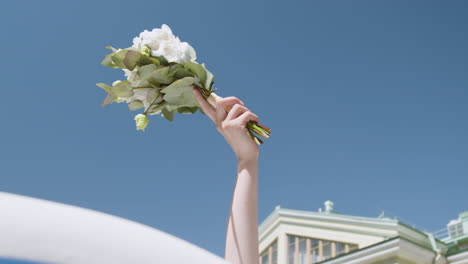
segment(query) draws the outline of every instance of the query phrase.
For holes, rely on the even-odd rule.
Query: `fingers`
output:
[[[193,89],[194,95],[203,112],[219,127],[223,121],[233,121],[240,124],[245,124],[250,121],[258,122],[258,118],[256,115],[249,111],[249,109],[244,106],[243,107],[244,103],[235,97],[228,97],[224,98],[218,97],[216,104],[216,108],[213,108],[206,100],[197,89]]]
[[[258,122],[258,116],[249,111],[249,109],[244,106],[236,104],[229,112],[225,120],[229,122],[233,122],[231,123],[243,126],[250,121]]]
[[[236,118],[248,110],[247,108],[241,105],[237,104],[235,104],[229,112],[226,117],[226,120],[231,120]]]
[[[208,103],[197,89],[193,89],[193,90],[195,97],[203,112],[214,122],[216,121],[216,113],[214,108]]]
[[[243,113],[236,119],[243,124],[245,124],[249,122],[250,121],[258,122],[258,116],[249,111],[247,111]]]
[[[232,105],[236,104],[243,105],[243,102],[238,99],[239,98],[231,97],[227,97],[216,101],[216,123],[219,124],[226,119],[228,112],[230,112],[227,108]]]

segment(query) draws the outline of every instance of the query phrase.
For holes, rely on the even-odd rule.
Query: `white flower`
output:
[[[187,61],[196,61],[196,54],[194,49],[186,42],[181,42],[178,38],[174,36],[171,30],[168,26],[164,24],[160,29],[156,28],[151,31],[146,30],[140,33],[139,37],[134,38],[132,47],[142,50],[145,46],[145,45],[151,49],[151,56],[163,56],[168,62],[183,63]]]
[[[132,71],[131,71],[127,69],[122,69],[124,72],[125,76],[126,76],[128,81],[134,81],[135,79],[136,74],[137,72],[137,68],[136,68]]]
[[[149,122],[149,120],[145,114],[137,114],[134,119],[136,123],[136,126],[137,130],[141,130],[144,131]]]

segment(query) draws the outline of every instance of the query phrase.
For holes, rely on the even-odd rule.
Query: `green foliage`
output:
[[[138,100],[133,100],[135,101],[130,102],[128,105],[129,110],[132,111],[137,110],[144,107],[144,105],[142,101]]]
[[[197,63],[188,61],[184,63],[184,68],[197,76],[201,84],[205,85],[207,78],[207,72],[203,66]]]
[[[197,107],[180,107],[177,109],[178,113],[185,114],[192,114],[196,112],[199,108]]]
[[[131,82],[131,86],[134,88],[155,88],[159,87],[145,80],[136,80]]]
[[[132,87],[130,86],[130,82],[126,81],[122,81],[117,83],[111,88],[111,92],[114,96],[115,97],[129,97],[133,95]]]
[[[174,80],[174,78],[173,77],[169,75],[169,67],[164,67],[154,71],[151,73],[151,77],[149,81],[151,82],[151,81],[155,82],[159,84],[171,84]]]
[[[168,110],[166,106],[165,108],[162,108],[162,116],[168,120],[168,121],[172,122],[175,114],[176,110]]]
[[[113,68],[118,68],[112,61],[112,54],[107,54],[109,55],[106,55],[104,59],[101,61],[101,65]]]
[[[114,65],[118,68],[126,68],[126,66],[124,64],[124,60],[126,55],[128,51],[129,50],[121,50],[111,54],[111,59]]]
[[[153,64],[143,66],[139,67],[138,72],[138,79],[146,81],[154,85],[159,86],[162,84],[168,84],[173,83],[174,79],[169,73],[170,66],[164,67],[159,67]]]
[[[160,102],[162,103],[156,104],[154,105],[149,108],[147,112],[148,114],[152,115],[161,113],[162,109],[163,109],[169,105],[165,102]]]
[[[214,83],[214,75],[209,71],[205,68],[204,64],[202,64],[202,65],[206,72],[207,76],[206,80],[204,84],[206,89],[212,91],[212,87]]]
[[[142,66],[145,65],[152,64],[159,65],[161,64],[159,60],[153,57],[149,57],[147,56],[141,55],[138,61],[138,65]]]
[[[109,93],[110,92],[112,87],[103,83],[97,83],[96,85],[104,90]]]
[[[108,93],[103,102],[101,105],[103,107],[110,104],[114,101],[114,96],[110,93]]]
[[[179,107],[198,107],[198,104],[193,94],[193,83],[198,80],[194,77],[185,77],[174,82],[170,85],[160,91],[164,94],[163,99],[170,104],[175,105]]]
[[[129,50],[125,55],[123,62],[124,66],[129,70],[134,70],[141,57],[141,55],[139,52],[131,50]]]
[[[144,81],[148,81],[151,77],[152,72],[158,69],[158,66],[153,64],[149,64],[149,65],[142,66],[138,68],[137,72],[138,76],[138,79]]]

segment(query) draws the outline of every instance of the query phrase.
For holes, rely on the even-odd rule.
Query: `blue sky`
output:
[[[94,85],[98,82],[110,83],[123,77],[122,73],[99,65],[108,45],[125,49],[139,32],[166,24],[184,41],[189,42],[197,51],[198,57],[215,75],[219,95],[240,97],[273,131],[273,135],[262,148],[260,167],[259,220],[265,219],[278,204],[289,209],[316,210],[328,199],[334,200],[336,211],[352,215],[375,217],[383,210],[431,231],[439,229],[468,208],[467,188],[468,184],[468,22],[467,1],[154,1],[7,1],[0,8],[2,90],[0,144],[0,190],[42,198],[90,208],[131,219],[176,235],[219,255],[223,254],[226,222],[235,175],[235,157],[206,117],[200,114],[176,117],[172,124],[154,115],[146,132],[135,131],[132,112],[122,103],[100,108],[105,93]]]

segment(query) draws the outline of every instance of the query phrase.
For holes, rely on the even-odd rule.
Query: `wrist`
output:
[[[237,157],[238,165],[239,168],[247,167],[258,166],[258,163],[259,153],[251,153],[251,155],[247,156]]]

